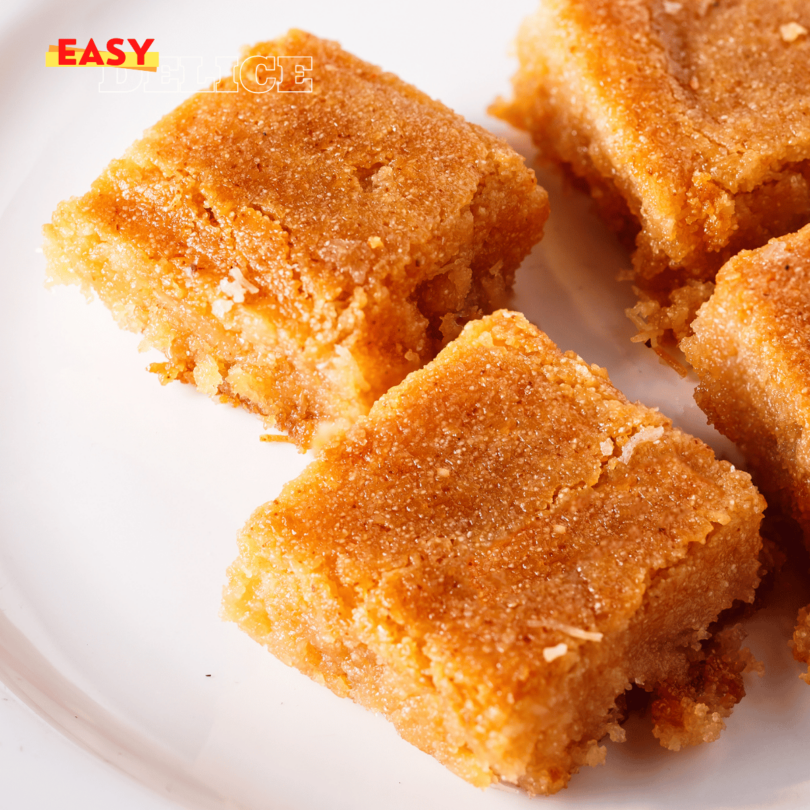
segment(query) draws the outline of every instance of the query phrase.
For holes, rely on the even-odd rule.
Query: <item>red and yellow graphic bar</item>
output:
[[[86,48],[77,47],[73,44],[62,42],[58,45],[50,45],[46,54],[46,66],[51,67],[74,66],[106,66],[145,71],[156,72],[159,65],[159,53],[150,51],[142,48],[140,53],[133,51],[124,51],[116,46],[122,41],[118,40],[107,42],[108,47],[113,47],[112,51],[99,51],[91,39]]]

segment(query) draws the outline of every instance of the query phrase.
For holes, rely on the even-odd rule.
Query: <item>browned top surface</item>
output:
[[[399,626],[401,633],[432,647],[431,659],[446,657],[466,672],[496,669],[512,681],[546,669],[541,651],[563,641],[573,649],[585,642],[569,635],[565,627],[607,633],[622,629],[638,607],[652,575],[684,557],[691,542],[703,542],[716,523],[763,508],[747,476],[716,460],[706,445],[675,430],[659,413],[628,402],[609,382],[603,370],[589,366],[572,354],[562,355],[550,341],[518,314],[502,312],[474,323],[432,363],[384,396],[361,422],[286,488],[278,500],[257,511],[246,531],[262,543],[280,540],[287,554],[309,566],[319,558],[346,598],[364,605],[379,626]],[[648,441],[638,442],[622,461],[622,446],[645,429]]]
[[[742,252],[722,268],[717,277],[718,289],[727,292],[736,291],[739,295],[734,298],[743,309],[733,315],[744,324],[755,318],[761,338],[770,342],[781,351],[779,356],[788,366],[777,372],[783,380],[804,381],[804,389],[792,393],[807,395],[810,384],[810,224],[795,234],[772,240],[759,250]]]
[[[643,135],[643,140],[624,134],[628,149],[645,154],[648,161],[640,166],[652,176],[664,175],[690,181],[693,172],[706,172],[728,192],[744,191],[766,180],[770,171],[785,163],[810,158],[810,38],[806,35],[789,42],[782,35],[780,26],[797,22],[810,31],[810,7],[801,0],[592,0],[543,0],[536,24],[537,40],[525,39],[525,50],[537,49],[539,62],[547,58],[563,65],[574,84],[581,83],[583,93],[608,109],[612,125]],[[561,45],[548,47],[543,41],[558,39]]]
[[[513,193],[538,195],[532,175],[507,145],[393,76],[344,52],[338,45],[295,30],[280,40],[260,44],[243,52],[242,61],[256,55],[274,56],[293,55],[312,58],[312,93],[249,93],[241,85],[237,91],[197,94],[159,122],[126,156],[145,166],[156,165],[166,176],[192,179],[213,215],[228,233],[231,225],[239,247],[261,253],[250,241],[255,237],[279,243],[270,252],[295,267],[304,290],[329,302],[369,279],[393,281],[423,277],[456,253],[471,238],[474,212],[465,211],[481,183],[508,167],[506,175],[518,168]],[[256,89],[256,61],[241,73],[242,84]],[[154,240],[161,240],[160,223],[151,223]],[[259,80],[280,75],[260,69]],[[527,207],[536,211],[540,196],[535,196]],[[237,86],[230,80],[221,83],[224,91]]]

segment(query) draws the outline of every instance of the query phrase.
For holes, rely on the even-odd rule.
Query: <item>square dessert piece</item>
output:
[[[647,301],[635,313],[644,338],[656,340],[667,328],[684,337],[693,313],[711,291],[707,285],[721,265],[741,249],[760,247],[770,238],[794,231],[810,220],[810,37],[810,6],[798,0],[681,0],[541,0],[538,12],[524,23],[518,38],[520,68],[514,79],[514,101],[494,105],[496,113],[531,133],[544,158],[561,164],[586,183],[611,226],[635,241],[634,267],[637,283]]]
[[[429,359],[470,320],[502,304],[520,262],[540,236],[548,212],[547,197],[519,156],[500,140],[399,79],[344,52],[337,44],[294,30],[284,38],[245,50],[232,76],[211,92],[197,93],[153,127],[118,160],[113,161],[84,197],[60,204],[45,231],[45,249],[52,281],[77,284],[99,295],[122,327],[144,334],[145,344],[165,352],[167,362],[154,366],[164,381],[180,379],[215,397],[244,405],[307,446],[318,426],[346,423],[367,412],[374,399]]]
[[[776,239],[754,251],[746,251],[733,258],[718,272],[715,291],[693,322],[694,335],[680,344],[700,379],[695,398],[716,428],[738,445],[746,457],[758,486],[801,524],[810,541],[810,225],[797,233]]]
[[[558,348],[519,314],[502,311],[472,323],[428,365],[382,396],[367,416],[325,446],[321,456],[273,502],[257,509],[240,536],[240,556],[230,570],[224,614],[284,661],[335,691],[387,716],[405,738],[478,787],[503,780],[539,794],[559,791],[579,766],[603,760],[602,736],[623,737],[617,700],[633,683],[655,693],[656,733],[669,748],[715,737],[743,689],[729,639],[700,649],[710,623],[736,600],[751,600],[758,581],[759,525],[764,502],[745,474],[716,459],[708,447],[677,430],[659,412],[629,402],[610,383],[604,370]]]
[[[755,480],[770,500],[794,517],[803,529],[806,545],[810,548],[810,224],[795,234],[775,239],[760,249],[739,254],[719,271],[714,293],[693,322],[694,335],[680,344],[700,379],[695,398],[714,425],[741,448],[752,470]],[[799,660],[810,662],[810,611],[801,612],[794,642],[794,653]]]

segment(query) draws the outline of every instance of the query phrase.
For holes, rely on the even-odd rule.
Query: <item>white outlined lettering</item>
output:
[[[179,57],[170,57],[163,57],[156,72],[149,75],[145,84],[145,92],[154,93],[167,93],[180,92],[185,80],[186,70]]]
[[[102,70],[102,77],[98,85],[98,89],[100,93],[131,93],[138,89],[142,86],[144,77],[143,72],[104,67]]]
[[[282,69],[282,78],[280,84],[284,83],[285,74],[291,74],[290,78],[293,78],[293,89],[283,89],[279,85],[278,92],[287,93],[309,93],[313,92],[313,78],[305,76],[305,73],[313,71],[313,59],[310,55],[305,57],[299,56],[279,56],[278,61]]]
[[[264,94],[269,92],[288,93],[313,93],[314,79],[309,75],[313,70],[313,56],[290,56],[252,55],[239,64],[233,57],[169,56],[162,55],[157,71],[144,76],[143,72],[103,66],[97,90],[102,93],[130,93],[139,89],[152,93],[226,93],[247,92],[254,94]],[[233,82],[226,82],[229,74]]]
[[[214,59],[216,70],[216,75],[201,75],[202,69],[210,63],[210,59],[198,57],[190,57],[196,61],[199,60],[196,73],[198,92],[207,93],[237,93],[239,84],[237,74],[238,66],[232,57],[223,57],[219,56]],[[223,88],[222,83],[230,73],[234,83],[233,88]]]

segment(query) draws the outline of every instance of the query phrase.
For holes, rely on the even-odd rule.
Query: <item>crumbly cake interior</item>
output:
[[[730,715],[734,707],[745,694],[742,674],[753,671],[762,676],[764,669],[747,648],[740,648],[746,634],[740,624],[719,627],[700,648],[687,650],[688,667],[686,676],[657,685],[650,705],[653,733],[664,747],[676,751],[688,746],[716,740],[725,726],[724,719]]]
[[[598,741],[607,734],[621,740],[617,699],[634,683],[654,693],[659,709],[655,727],[663,743],[671,748],[713,738],[742,687],[727,650],[698,652],[716,616],[736,600],[750,601],[758,581],[759,524],[764,504],[747,475],[716,459],[707,446],[675,429],[659,412],[629,402],[611,385],[604,370],[558,348],[520,315],[504,311],[472,323],[432,362],[383,396],[364,419],[325,446],[320,456],[271,503],[257,509],[240,536],[240,552],[225,592],[225,615],[281,659],[338,693],[386,715],[404,737],[478,787],[502,780],[538,794],[558,791],[581,765],[599,763],[606,753]],[[696,687],[695,668],[704,673],[703,686]]]
[[[168,360],[154,367],[164,381],[180,379],[215,397],[244,405],[307,446],[319,427],[346,423],[363,414],[380,394],[429,359],[471,319],[503,303],[518,265],[541,235],[548,212],[547,197],[521,159],[503,142],[402,81],[348,54],[337,45],[294,30],[285,37],[243,51],[240,87],[230,78],[220,82],[220,92],[198,93],[163,119],[106,170],[84,197],[60,204],[45,232],[45,249],[52,281],[78,284],[100,296],[122,327],[144,334],[145,344],[160,349]],[[259,68],[255,56],[310,56],[313,93],[246,92],[279,74]],[[294,66],[306,62],[287,60],[284,89],[289,89]]]
[[[810,10],[801,0],[627,0],[541,0],[538,12],[524,23],[518,39],[520,67],[514,79],[514,100],[495,104],[495,112],[514,124],[530,131],[544,158],[560,164],[587,183],[600,210],[612,226],[635,244],[634,271],[644,306],[634,312],[653,342],[669,328],[680,338],[687,334],[689,317],[698,307],[671,299],[671,293],[685,285],[694,300],[694,283],[711,281],[721,265],[741,249],[762,246],[769,238],[797,230],[810,220],[810,37],[799,30],[810,27]]]

